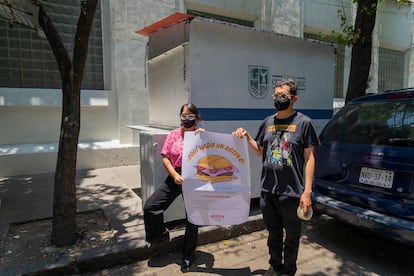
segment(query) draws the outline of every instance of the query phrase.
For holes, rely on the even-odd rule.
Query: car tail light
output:
[[[391,99],[395,99],[410,98],[414,98],[414,93],[406,93],[402,92],[400,93],[395,93],[388,95],[386,95],[386,98]]]

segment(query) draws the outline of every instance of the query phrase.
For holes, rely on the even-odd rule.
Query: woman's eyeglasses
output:
[[[182,114],[180,116],[181,120],[194,120],[198,117],[196,115],[192,114],[188,115]]]

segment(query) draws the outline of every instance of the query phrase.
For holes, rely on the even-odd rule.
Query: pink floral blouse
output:
[[[181,128],[177,128],[177,129],[172,130],[167,136],[162,149],[161,154],[169,159],[171,163],[174,168],[181,167],[182,165],[183,143],[184,145],[184,134]]]

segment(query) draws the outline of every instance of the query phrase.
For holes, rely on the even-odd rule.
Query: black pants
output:
[[[291,275],[294,275],[297,269],[296,264],[298,253],[302,224],[301,220],[297,216],[297,208],[299,204],[299,198],[287,197],[281,197],[277,195],[269,193],[262,193],[261,195],[260,204],[265,225],[269,233],[267,243],[269,250],[270,258],[269,262],[275,270]],[[285,230],[286,237],[283,241],[283,230]]]
[[[182,186],[174,183],[174,179],[170,176],[168,176],[165,182],[161,184],[147,200],[144,206],[144,217],[146,236],[146,240],[150,242],[157,239],[161,234],[167,230],[164,224],[164,212],[172,203],[176,198],[182,194]],[[198,226],[193,224],[186,220],[185,237],[184,236],[183,257],[185,259],[191,259],[197,245],[198,239]]]

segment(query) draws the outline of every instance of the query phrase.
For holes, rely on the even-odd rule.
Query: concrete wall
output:
[[[339,32],[341,24],[336,10],[343,9],[352,17],[355,9],[350,0],[159,0],[101,0],[101,4],[104,63],[105,89],[101,91],[82,91],[82,123],[80,135],[80,141],[95,152],[102,151],[92,159],[93,154],[83,154],[81,148],[78,161],[80,168],[89,168],[139,163],[138,151],[139,137],[137,131],[127,127],[133,125],[147,125],[149,120],[149,104],[146,59],[146,48],[147,38],[134,32],[177,11],[182,12],[191,9],[252,21],[258,29],[302,37],[304,30],[310,31],[328,33],[333,29]],[[0,175],[53,172],[55,168],[56,145],[59,137],[61,109],[61,92],[54,90],[18,89],[0,88],[0,127],[2,131],[0,138]],[[413,19],[411,6],[398,8],[393,0],[381,1],[374,39],[376,47],[388,47],[406,52],[406,61],[405,84],[412,87],[414,77],[414,56],[412,52],[412,40]],[[375,81],[378,65],[378,48],[373,50],[373,64],[371,72]],[[346,52],[344,79],[346,85],[349,66],[350,52],[348,48]],[[13,153],[16,149],[20,154]]]

